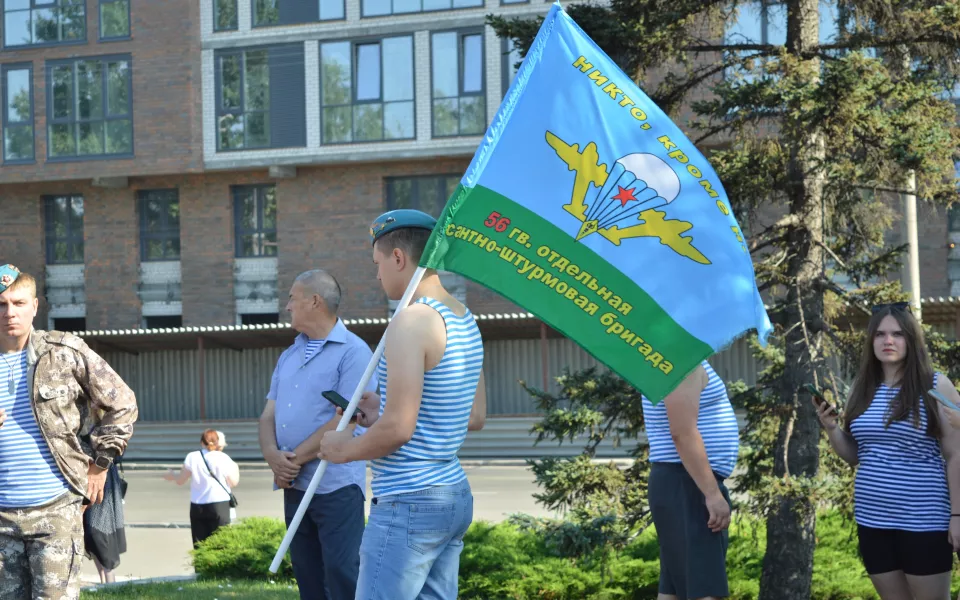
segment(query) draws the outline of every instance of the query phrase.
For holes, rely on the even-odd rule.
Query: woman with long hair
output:
[[[179,475],[170,469],[163,478],[180,486],[190,480],[191,505],[190,510],[191,533],[194,547],[211,535],[221,526],[229,525],[231,521],[230,499],[233,489],[239,482],[239,469],[236,463],[222,451],[226,444],[219,432],[213,429],[206,429],[201,436],[201,449],[190,453],[186,457]]]
[[[905,302],[874,307],[867,331],[859,369],[843,413],[843,427],[838,426],[837,410],[827,402],[814,403],[833,450],[848,464],[858,467],[855,479],[854,499],[860,551],[864,566],[882,600],[949,600],[954,550],[960,547],[960,431],[949,424],[945,408],[924,392],[933,388],[960,404],[960,397],[949,378],[932,370],[922,329]]]

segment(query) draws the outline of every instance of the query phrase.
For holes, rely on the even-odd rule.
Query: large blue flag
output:
[[[616,65],[559,6],[554,3],[459,187],[445,208],[421,262],[423,266],[460,273],[508,297],[581,345],[654,401],[659,401],[704,359],[753,328],[763,342],[772,328],[757,289],[751,257],[718,176],[705,158],[666,115]]]

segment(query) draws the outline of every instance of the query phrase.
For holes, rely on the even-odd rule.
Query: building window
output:
[[[277,256],[276,218],[277,206],[275,186],[237,186],[233,188],[235,215],[236,256],[241,258],[254,257]]]
[[[130,0],[100,0],[99,8],[100,28],[100,40],[119,39],[130,38]]]
[[[84,260],[84,233],[83,229],[84,201],[83,197],[78,195],[44,197],[47,264],[82,264]]]
[[[486,115],[483,60],[483,38],[481,32],[445,32],[432,34],[432,91],[433,137],[482,134],[486,126]]]
[[[23,162],[31,162],[35,159],[34,148],[34,117],[32,67],[28,65],[4,65],[2,70],[4,106],[2,118],[3,134],[3,151],[4,161],[8,163]]]
[[[143,317],[144,327],[147,329],[163,329],[178,328],[182,327],[182,315],[167,315],[165,316],[147,316]]]
[[[5,47],[53,44],[65,42],[82,41],[86,39],[85,20],[86,22],[85,0],[4,0],[4,43]]]
[[[180,222],[178,192],[175,188],[167,190],[143,190],[138,192],[140,221],[141,261],[180,260]]]
[[[363,43],[346,42],[326,43],[321,45],[322,127],[322,144],[336,143],[407,139],[415,139],[413,37],[404,36]]]
[[[213,4],[214,16],[214,31],[230,31],[238,29],[238,0],[214,0]]]
[[[502,96],[505,96],[517,73],[522,60],[520,49],[516,47],[514,40],[511,38],[506,38],[502,40],[502,55],[501,72],[502,76],[501,87]]]
[[[484,4],[483,0],[362,0],[362,16],[367,17],[400,14],[450,10],[468,8],[482,7]]]
[[[65,332],[80,332],[86,330],[86,321],[84,317],[76,317],[62,318],[52,318],[52,325],[54,330]]]
[[[129,56],[108,58],[80,59],[48,63],[48,157],[55,158],[132,155],[133,149],[132,94]]]
[[[218,58],[218,100],[217,104],[218,140],[218,149],[223,150],[269,147],[270,143],[270,74],[267,49],[239,51],[221,54]]]
[[[310,23],[318,21],[337,20],[343,19],[345,15],[344,0],[252,0],[253,26],[256,27]]]
[[[456,189],[463,176],[450,174],[448,175],[386,178],[386,198],[388,210],[403,209],[414,209],[422,211],[435,217],[439,217],[448,200]]]
[[[279,323],[279,313],[248,313],[246,314],[241,314],[240,319],[241,325],[250,325],[273,324]]]

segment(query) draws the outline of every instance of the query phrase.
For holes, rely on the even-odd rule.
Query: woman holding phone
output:
[[[950,425],[947,410],[925,392],[932,388],[960,404],[960,397],[949,378],[932,370],[922,330],[906,302],[874,306],[863,348],[860,366],[843,413],[844,427],[839,427],[837,410],[827,401],[813,397],[820,421],[835,452],[851,466],[859,466],[855,480],[854,499],[860,551],[867,572],[882,600],[949,600],[954,550],[960,550],[960,431]]]

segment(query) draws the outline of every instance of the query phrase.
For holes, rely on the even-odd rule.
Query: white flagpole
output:
[[[294,535],[328,465],[328,461],[322,459],[290,524],[279,548],[269,569],[270,573],[277,573]],[[348,426],[366,386],[373,374],[384,350],[385,338],[384,334],[368,364],[362,378],[357,387],[335,431],[342,431]],[[396,312],[407,307],[426,270],[424,267],[418,267],[398,304]]]

